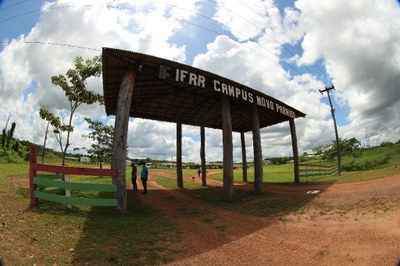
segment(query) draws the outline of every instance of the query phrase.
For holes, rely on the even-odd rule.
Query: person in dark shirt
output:
[[[131,165],[132,169],[132,173],[131,177],[132,179],[133,191],[136,192],[138,191],[137,184],[137,167],[133,161],[132,161]]]
[[[144,162],[142,162],[141,177],[142,182],[144,190],[143,194],[147,194],[147,186],[148,174],[148,170],[146,166],[146,163]]]

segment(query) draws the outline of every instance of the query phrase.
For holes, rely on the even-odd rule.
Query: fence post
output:
[[[30,160],[29,177],[30,189],[31,205],[34,206],[38,206],[38,199],[35,197],[34,192],[36,191],[37,187],[38,186],[33,183],[33,177],[35,177],[37,171],[33,169],[33,164],[36,164],[37,162],[37,149],[32,146],[30,148]]]
[[[70,175],[68,174],[64,174],[64,182],[70,182]],[[71,191],[69,189],[65,189],[65,196],[67,197],[71,197]],[[68,204],[66,205],[68,209],[72,209],[72,205],[70,204]]]

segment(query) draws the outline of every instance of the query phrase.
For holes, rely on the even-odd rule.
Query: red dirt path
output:
[[[256,217],[225,210],[208,204],[196,198],[191,197],[179,190],[160,187],[153,180],[160,173],[152,169],[149,182],[149,194],[143,196],[143,200],[155,208],[160,209],[172,220],[176,223],[181,233],[181,240],[174,248],[183,250],[170,265],[368,265],[395,265],[400,258],[400,175],[393,176],[370,181],[347,184],[336,184],[328,186],[293,186],[265,185],[262,190],[286,194],[302,194],[314,189],[320,189],[321,192],[299,211],[282,216]],[[221,186],[221,182],[208,179],[208,185]],[[235,189],[252,189],[250,185],[238,185]]]

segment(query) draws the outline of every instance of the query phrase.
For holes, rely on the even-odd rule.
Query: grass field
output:
[[[320,178],[315,178],[301,179],[301,183],[313,182],[332,183],[344,183],[364,181],[383,177],[400,173],[400,165],[391,165],[384,168],[362,171],[342,172],[342,176],[331,176]],[[286,164],[284,165],[268,165],[263,168],[264,175],[263,179],[264,183],[293,183],[294,181],[293,164]],[[242,169],[234,169],[234,178],[235,182],[242,182]],[[254,182],[254,168],[248,168],[248,182]],[[210,174],[206,177],[217,180],[222,180],[223,178],[222,169],[220,174]],[[183,170],[183,176],[192,176],[196,174],[194,170]],[[176,169],[165,169],[164,171],[172,174],[176,173]],[[176,186],[176,182],[172,183]]]
[[[162,212],[145,204],[137,194],[130,193],[128,197],[128,213],[119,214],[111,207],[102,207],[74,206],[72,210],[66,209],[63,205],[41,201],[38,207],[30,207],[28,184],[28,164],[0,164],[0,200],[1,204],[0,219],[0,259],[7,265],[48,265],[53,264],[66,265],[70,264],[109,265],[119,264],[138,265],[152,265],[170,262],[184,250],[174,249],[173,244],[180,242],[181,232],[174,222]],[[206,187],[194,182],[185,182],[185,193],[220,207],[254,216],[266,216],[290,212],[307,204],[308,198],[304,196],[283,197],[274,193],[265,192],[258,196],[246,191],[236,190],[234,201],[228,202],[223,199],[220,191]],[[333,176],[311,181],[325,183],[340,183],[364,181],[400,173],[399,155],[395,154],[383,168],[365,171],[342,172],[342,177]],[[264,167],[264,182],[293,184],[293,165],[287,165],[270,165]],[[170,177],[159,175],[155,182],[165,187],[176,187],[176,179],[172,178],[176,173],[175,169],[162,170]],[[111,183],[111,178],[73,176],[73,181],[80,182]],[[241,169],[234,169],[235,181],[241,182]],[[184,169],[183,176],[192,176],[196,174],[196,170]],[[222,173],[209,174],[208,178],[222,180]],[[248,180],[253,181],[254,169],[250,168],[248,172]],[[131,186],[130,175],[130,167],[127,167],[127,184]],[[76,163],[69,163],[69,166],[89,166]]]
[[[179,241],[180,232],[173,222],[165,217],[161,211],[152,208],[139,200],[137,194],[131,194],[128,198],[129,209],[127,213],[116,215],[116,211],[109,207],[74,206],[72,210],[67,210],[64,205],[41,201],[38,207],[31,208],[28,186],[28,165],[0,164],[0,199],[1,205],[0,228],[0,257],[5,265],[62,265],[79,264],[102,265],[106,264],[153,265],[171,261],[173,255],[180,253],[182,251],[172,249],[171,245]],[[89,177],[76,177],[75,181],[89,182]],[[96,176],[91,182],[101,180]]]

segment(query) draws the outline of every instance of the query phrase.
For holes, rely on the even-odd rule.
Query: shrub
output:
[[[373,157],[350,158],[346,158],[342,163],[342,170],[347,171],[357,171],[375,169],[383,166],[388,163],[391,157],[390,155],[386,154],[379,154]]]
[[[4,150],[0,149],[0,162],[3,163],[23,163],[25,162],[25,158],[22,158],[18,153],[11,149],[7,150]]]

